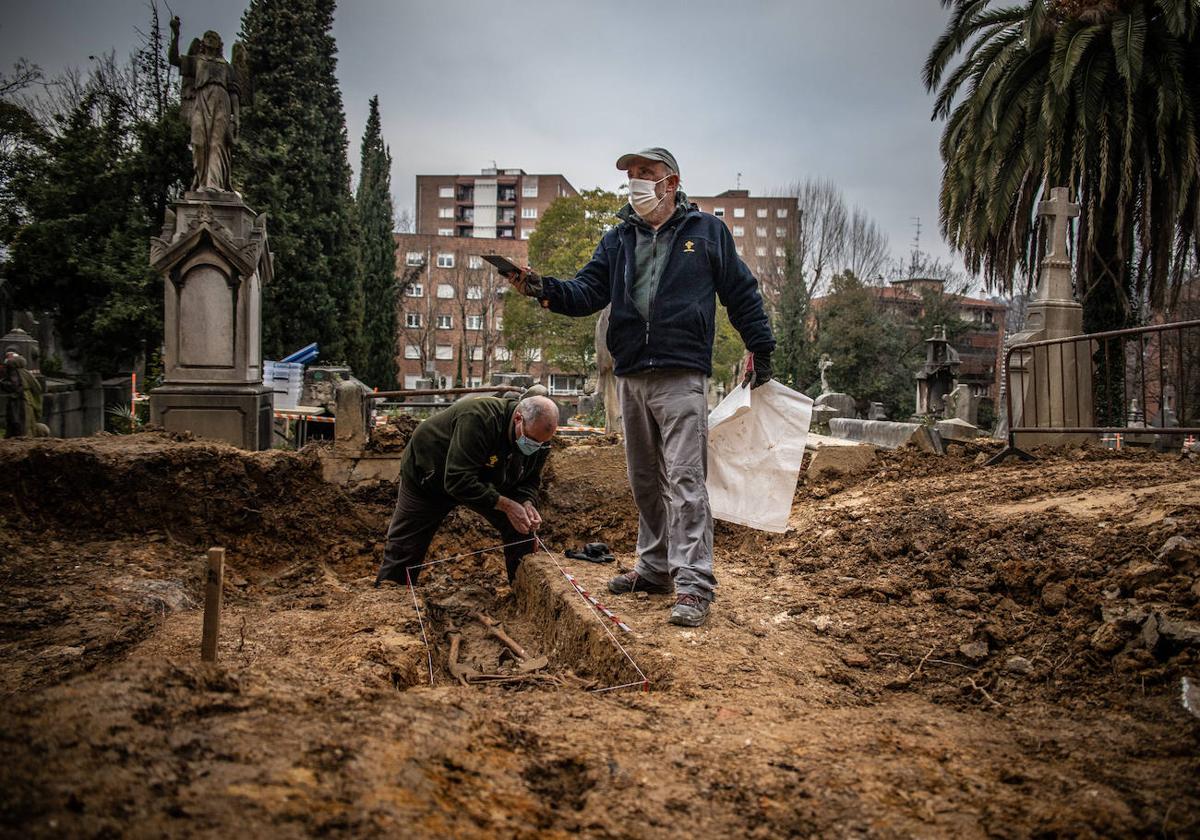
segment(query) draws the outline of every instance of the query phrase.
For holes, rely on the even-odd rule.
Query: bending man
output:
[[[531,396],[520,401],[495,398],[463,399],[420,423],[403,452],[396,508],[387,532],[387,543],[375,585],[387,580],[405,583],[408,569],[415,584],[429,546],[444,518],[459,504],[474,510],[501,532],[508,578],[511,584],[522,558],[534,550],[533,535],[543,520],[534,505],[549,444],[557,429],[559,416],[557,405],[545,396]]]

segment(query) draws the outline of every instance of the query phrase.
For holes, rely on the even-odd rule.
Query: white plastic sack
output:
[[[739,385],[709,415],[708,472],[707,487],[714,518],[780,534],[786,530],[810,424],[813,400],[772,379],[755,390]]]

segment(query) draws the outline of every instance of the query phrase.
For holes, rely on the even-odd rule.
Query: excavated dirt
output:
[[[548,465],[545,540],[553,552],[531,556],[509,588],[498,552],[470,553],[495,544],[495,534],[472,514],[452,516],[435,541],[429,559],[456,558],[426,570],[419,593],[423,624],[405,587],[372,587],[394,487],[377,485],[348,493],[322,482],[314,453],[249,453],[158,433],[68,441],[0,441],[0,831],[5,836],[599,836],[1198,836],[1200,830],[1200,721],[1180,703],[1180,678],[1200,676],[1200,470],[1193,459],[1131,451],[1039,452],[1039,461],[984,468],[990,448],[954,446],[944,459],[911,451],[883,453],[868,474],[798,487],[789,532],[777,536],[718,523],[715,536],[719,596],[706,627],[689,630],[666,626],[667,597],[607,596],[603,581],[633,560],[636,520],[619,447],[605,442],[556,448]],[[462,634],[462,660],[481,674],[512,677],[518,664],[472,615],[478,610],[501,622],[532,658],[547,658],[534,678],[460,686],[447,671],[448,632]],[[228,548],[220,663],[199,663],[204,551],[212,544]],[[650,690],[589,691],[639,678],[559,570],[561,566],[628,623],[633,633],[612,629],[650,681]],[[609,542],[619,561],[606,566],[565,559],[559,551],[591,541]]]

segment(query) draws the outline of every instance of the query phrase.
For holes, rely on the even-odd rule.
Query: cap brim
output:
[[[627,153],[618,158],[616,162],[616,168],[623,171],[627,170],[633,163],[634,161],[643,160],[654,162],[663,162],[653,158],[649,158],[644,155],[633,153]]]

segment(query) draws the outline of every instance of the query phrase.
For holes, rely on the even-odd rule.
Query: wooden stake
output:
[[[225,548],[214,547],[209,549],[207,557],[207,571],[205,605],[203,625],[202,648],[202,661],[216,662],[222,604]]]

